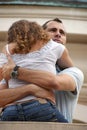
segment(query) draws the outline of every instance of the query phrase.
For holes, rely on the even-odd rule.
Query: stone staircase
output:
[[[80,124],[76,123],[70,124],[57,123],[53,122],[0,122],[0,130],[87,130],[87,124]]]

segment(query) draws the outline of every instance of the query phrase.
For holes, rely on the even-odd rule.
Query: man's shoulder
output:
[[[82,71],[83,70],[78,69],[80,68],[75,67],[72,67],[65,69],[60,72],[59,74],[66,74],[70,76],[75,80],[76,84],[76,88],[80,89],[82,87],[84,80],[84,75]]]

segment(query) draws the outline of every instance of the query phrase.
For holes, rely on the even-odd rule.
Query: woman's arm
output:
[[[69,53],[67,49],[68,48],[65,48],[63,53],[61,57],[57,62],[58,67],[62,70],[63,69],[71,67],[75,66],[74,65],[70,56],[69,57]]]

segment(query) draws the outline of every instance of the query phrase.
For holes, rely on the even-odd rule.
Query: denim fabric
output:
[[[56,106],[52,103],[48,101],[46,102],[48,103],[41,103],[37,100],[34,100],[34,101],[21,104],[11,105],[7,107],[4,109],[3,110],[1,114],[1,120],[4,121],[36,121],[51,122],[68,122],[56,108]]]

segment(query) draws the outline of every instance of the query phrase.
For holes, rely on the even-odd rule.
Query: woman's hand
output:
[[[8,63],[4,64],[2,67],[2,75],[4,79],[9,80],[10,78],[11,73],[13,69],[15,66],[15,64],[13,60],[9,54],[6,54],[8,61]]]

